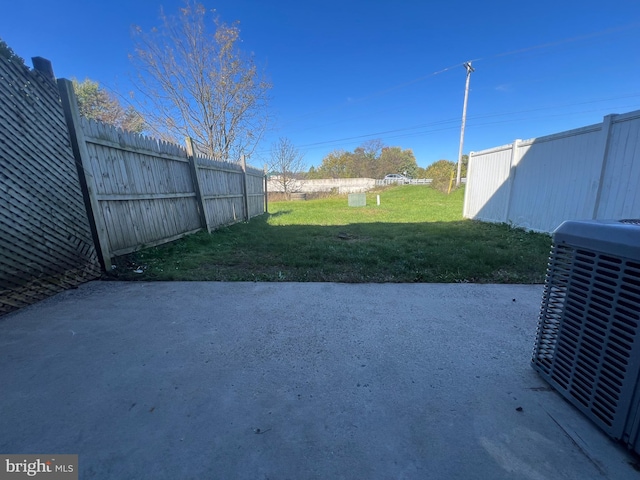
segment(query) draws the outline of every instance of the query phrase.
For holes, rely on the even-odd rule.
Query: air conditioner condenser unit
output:
[[[554,231],[532,363],[533,368],[553,387],[611,437],[624,443],[633,451],[640,455],[640,220],[622,220],[618,221],[566,221]]]

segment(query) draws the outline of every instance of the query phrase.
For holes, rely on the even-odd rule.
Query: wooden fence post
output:
[[[102,215],[96,195],[96,188],[93,170],[82,129],[80,115],[74,91],[72,82],[61,77],[57,82],[67,125],[72,149],[75,161],[92,235],[99,260],[103,269],[107,271],[111,271],[111,263],[108,236]]]
[[[206,210],[202,193],[200,177],[195,155],[195,151],[192,138],[186,136],[185,140],[187,153],[196,197],[196,201],[199,213],[201,225],[210,233],[211,231]]]
[[[42,74],[55,84],[56,81],[55,76],[53,70],[51,62],[49,60],[42,57],[32,57],[32,61],[34,69]]]
[[[245,213],[244,217],[245,221],[249,221],[250,217],[248,197],[248,182],[246,170],[246,160],[245,155],[241,155],[241,164],[243,175],[243,197]]]
[[[268,167],[265,163],[264,168],[264,188],[263,186],[264,194],[264,213],[268,213]]]

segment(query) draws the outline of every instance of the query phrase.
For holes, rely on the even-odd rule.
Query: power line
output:
[[[387,108],[378,109],[364,113],[359,113],[355,115],[341,115],[339,119],[314,125],[309,125],[305,127],[292,130],[288,130],[288,132],[304,132],[339,124],[352,122],[356,119],[363,118],[369,118],[373,115],[381,114],[406,108],[408,106],[415,106],[415,101],[396,104]],[[542,82],[548,80],[552,80],[556,81],[559,78],[564,78],[582,75],[580,72],[572,72],[574,73],[564,75],[556,74],[552,76],[534,78],[523,81],[509,82],[508,86],[519,85],[535,82]],[[472,91],[476,92],[489,89],[489,87],[479,87],[476,85]],[[612,69],[600,69],[595,71],[605,72]],[[545,108],[555,108],[556,106],[551,107],[542,107]],[[491,91],[495,88],[491,86]],[[479,118],[473,116],[469,118]],[[622,97],[612,97],[615,98],[624,98]],[[501,112],[496,115],[502,115]],[[582,102],[584,103],[592,103],[591,102]],[[532,111],[538,110],[534,108]],[[576,105],[581,103],[574,103]]]
[[[299,148],[309,150],[346,145],[351,145],[358,140],[364,140],[383,136],[387,139],[406,138],[421,136],[456,128],[451,124],[459,122],[459,119],[444,119],[433,122],[406,127],[380,131],[299,145]],[[599,37],[610,34],[639,27],[640,23],[631,24],[599,31],[584,35],[573,37],[515,50],[503,52],[475,59],[474,63],[512,56],[524,55],[529,52],[542,50]],[[556,104],[531,109],[492,113],[481,115],[469,116],[469,123],[475,127],[479,127],[501,123],[528,120],[532,117],[488,122],[477,122],[481,119],[504,116],[509,116],[526,113],[601,102],[640,96],[637,92],[632,94],[579,102]],[[423,81],[464,65],[464,63],[459,63],[376,92],[356,100],[295,117],[295,119],[316,117],[321,113],[342,109],[348,106],[353,106]],[[546,118],[581,114],[592,112],[597,110],[587,110],[548,115],[538,118]],[[311,126],[304,130],[317,129],[322,126]],[[330,122],[333,124],[341,122]],[[440,126],[444,128],[434,128]]]
[[[311,151],[331,147],[335,148],[343,146],[352,145],[354,140],[364,140],[379,137],[383,132],[376,132],[378,133],[367,134],[311,144],[301,145],[297,147],[307,151]],[[562,117],[598,112],[602,109],[590,109],[556,114],[552,114],[536,117],[525,117],[477,123],[471,124],[476,128],[506,123],[511,123],[523,121],[538,120],[549,118]],[[432,128],[416,132],[408,133],[401,133],[385,136],[385,140],[404,138],[420,137],[446,131],[459,129],[457,123],[460,119],[454,119],[448,122],[455,122],[457,125],[447,126],[443,126],[443,128]],[[628,105],[619,106],[619,108],[635,108],[640,107],[639,103]],[[264,151],[260,151],[256,154],[263,154],[269,152]],[[398,132],[405,130],[399,129]],[[443,124],[447,122],[439,122]]]
[[[317,116],[319,114],[341,109],[362,103],[371,99],[380,97],[392,92],[423,81],[459,67],[464,66],[465,62],[461,62],[442,69],[384,89],[346,103],[343,102],[329,107],[306,113],[294,117],[283,124],[283,126],[293,123],[305,118]],[[568,38],[515,50],[503,52],[471,60],[470,62],[478,62],[515,55],[526,53],[531,51],[540,50],[569,43],[573,43],[606,35],[640,27],[640,22],[628,24],[582,35]]]
[[[314,116],[319,114],[341,109],[346,107],[350,107],[369,100],[373,98],[377,98],[385,95],[390,92],[404,88],[458,67],[464,64],[460,63],[429,74],[408,81],[373,93],[364,97],[349,101],[345,104],[344,102],[340,104],[310,112],[294,117],[283,125],[286,125],[307,117]]]
[[[501,57],[525,53],[530,51],[542,49],[593,38],[634,28],[640,27],[640,23],[636,22],[634,23],[618,27],[611,28],[600,31],[556,41],[511,51],[500,53],[487,57],[482,57],[472,60],[476,62]]]
[[[380,132],[376,133],[351,137],[313,144],[300,145],[298,147],[306,152],[323,149],[344,147],[355,144],[353,140],[365,140],[380,137]],[[478,123],[472,123],[473,127],[477,128],[500,124],[517,122],[559,117],[564,117],[602,111],[599,109],[592,109],[558,114],[547,115],[540,117],[526,117]],[[432,128],[416,132],[406,133],[400,133],[393,135],[388,135],[384,137],[385,141],[428,136],[445,131],[451,131],[459,129],[458,125],[452,126],[445,126],[442,128]],[[620,108],[639,108],[639,104],[620,106]],[[254,153],[259,156],[270,153],[266,150],[261,150]],[[460,119],[455,119],[456,122]]]
[[[380,131],[348,137],[322,141],[299,145],[298,148],[304,148],[325,146],[329,146],[336,143],[341,143],[353,140],[363,140],[368,138],[403,132],[436,126],[449,124],[458,122],[459,118],[450,118],[412,126],[395,129]],[[631,94],[604,98],[586,101],[561,104],[557,104],[531,109],[492,113],[488,114],[471,116],[468,117],[469,121],[488,118],[520,114],[572,106],[591,104],[601,102],[629,98],[640,97],[640,93]],[[588,111],[572,112],[554,115],[547,115],[541,118],[569,115],[592,112],[593,110]],[[473,126],[478,126],[509,122],[514,120],[501,120],[503,121],[479,123],[473,122]],[[402,136],[417,136],[426,133],[422,131]],[[458,128],[453,126],[445,129],[429,130],[430,131],[440,131],[454,128]],[[401,136],[396,135],[388,138],[400,138]]]

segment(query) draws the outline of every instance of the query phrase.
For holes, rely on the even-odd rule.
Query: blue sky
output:
[[[381,138],[387,145],[413,149],[420,167],[441,159],[455,160],[458,152],[465,77],[464,61],[472,60],[476,71],[472,74],[464,153],[601,122],[603,115],[640,109],[640,5],[637,0],[585,1],[564,0],[528,2],[504,1],[338,0],[203,0],[228,23],[239,19],[244,50],[252,52],[274,85],[270,110],[275,122],[250,164],[262,166],[272,143],[279,137],[288,137],[304,154],[308,165],[319,165],[326,154],[339,147],[350,151],[367,139]],[[168,12],[176,12],[182,2],[173,0],[147,0],[125,1],[33,0],[29,2],[1,2],[0,35],[21,57],[41,56],[51,60],[57,77],[90,78],[124,95],[131,90],[132,66],[127,58],[133,47],[130,32],[132,24],[147,29],[157,24],[160,5]]]

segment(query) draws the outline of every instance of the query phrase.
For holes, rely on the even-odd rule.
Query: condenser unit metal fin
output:
[[[555,231],[547,272],[532,364],[542,377],[608,434],[616,439],[625,441],[630,448],[640,454],[640,338],[640,220],[625,220],[606,222],[565,222]]]

